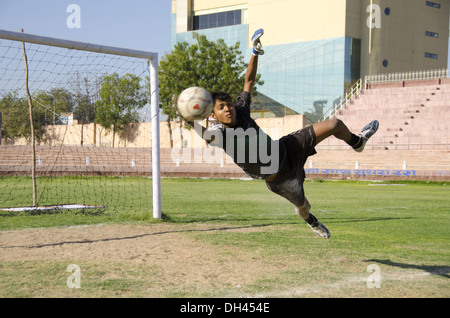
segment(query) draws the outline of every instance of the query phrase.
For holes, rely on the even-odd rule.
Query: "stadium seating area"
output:
[[[338,117],[346,123],[352,131],[357,132],[367,123],[374,119],[379,119],[380,125],[377,134],[372,137],[363,153],[356,153],[352,151],[341,151],[350,148],[334,138],[327,139],[317,147],[318,154],[311,158],[313,162],[311,167],[341,168],[363,169],[388,170],[377,174],[385,176],[390,169],[389,176],[394,178],[398,175],[392,175],[392,170],[400,170],[399,173],[410,174],[421,179],[450,179],[450,146],[449,142],[450,128],[450,81],[446,79],[434,79],[423,81],[397,82],[381,84],[372,84],[361,91],[357,98],[350,102],[338,113]]]
[[[152,148],[101,147],[82,146],[61,146],[57,147],[45,146],[36,146],[36,175],[79,175],[152,176]],[[169,177],[245,177],[245,173],[238,167],[219,149],[213,163],[205,163],[201,156],[203,149],[177,148],[161,148],[161,175]],[[32,159],[31,146],[4,145],[0,147],[0,175],[31,175],[31,165]]]
[[[431,81],[407,82],[402,82],[386,84],[377,84],[362,91],[358,98],[351,102],[340,112],[338,117],[346,122],[352,128],[356,130],[365,122],[375,118],[380,120],[380,129],[373,141],[386,150],[400,149],[447,150],[450,112],[450,83],[441,85],[439,80],[429,80]]]
[[[358,96],[339,111],[338,117],[344,121],[352,131],[357,132],[367,123],[376,118],[381,123],[378,132],[368,143],[363,153],[355,153],[344,143],[334,138],[329,138],[317,146],[317,154],[310,157],[305,166],[307,177],[314,178],[385,180],[392,179],[409,179],[450,180],[450,146],[449,142],[450,128],[450,79],[436,79],[435,80],[402,82],[368,85]],[[152,166],[151,148],[139,148],[79,146],[36,146],[36,174],[67,175],[73,174],[92,175],[138,175],[151,176]],[[224,177],[243,178],[248,177],[221,150],[217,151],[209,162],[205,162],[203,152],[211,149],[172,149],[162,148],[161,153],[161,176],[178,177]],[[0,149],[0,175],[30,175],[31,146],[3,145]]]

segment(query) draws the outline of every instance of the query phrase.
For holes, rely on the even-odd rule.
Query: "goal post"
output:
[[[161,191],[160,168],[160,153],[159,110],[158,53],[95,44],[83,42],[61,39],[5,30],[0,30],[0,39],[24,43],[30,43],[44,46],[55,47],[72,50],[105,54],[115,56],[121,56],[147,60],[147,68],[149,76],[150,92],[151,133],[152,163],[151,168],[153,201],[153,218],[161,218]],[[88,166],[88,158],[86,158],[86,166]],[[69,72],[74,73],[73,69]],[[49,74],[50,77],[55,75]]]
[[[153,193],[153,218],[161,218],[161,192],[160,169],[160,138],[159,115],[159,93],[158,70],[158,60],[157,56],[150,60],[151,86],[152,90],[151,94],[152,120],[152,171]]]

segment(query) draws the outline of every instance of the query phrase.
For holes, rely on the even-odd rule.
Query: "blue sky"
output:
[[[159,60],[166,53],[170,52],[171,0],[28,0],[0,0],[0,29],[12,31],[18,31],[22,28],[28,33],[61,38],[66,39],[154,52],[159,53]],[[69,28],[66,23],[71,13],[66,11],[69,4],[77,4],[81,10],[81,28]]]
[[[27,33],[106,45],[155,52],[159,53],[159,58],[170,51],[171,0],[54,0],[0,0],[0,29],[19,32],[21,28]],[[67,13],[67,9],[70,4],[77,4],[80,9],[80,28],[69,28],[66,23],[73,11]]]

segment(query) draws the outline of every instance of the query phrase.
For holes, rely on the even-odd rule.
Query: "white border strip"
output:
[[[103,206],[94,206],[79,204],[67,204],[65,205],[41,206],[32,207],[32,206],[27,207],[7,208],[1,208],[0,211],[11,212],[15,212],[34,211],[40,211],[55,210],[59,210],[80,209],[90,209],[107,208]]]

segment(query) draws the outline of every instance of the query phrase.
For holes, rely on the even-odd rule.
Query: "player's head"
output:
[[[220,122],[224,125],[228,127],[232,127],[235,123],[236,119],[236,114],[234,106],[231,98],[229,94],[222,92],[213,92],[212,95],[214,104],[213,111],[211,116]]]

